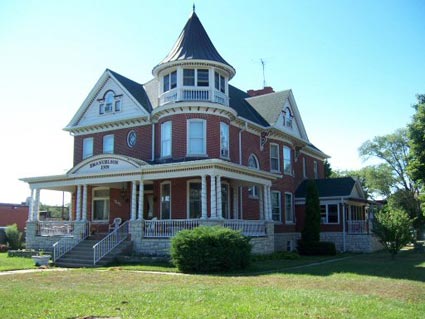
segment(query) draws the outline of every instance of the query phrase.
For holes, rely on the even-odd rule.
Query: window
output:
[[[277,191],[273,191],[271,192],[271,196],[272,216],[272,220],[280,222],[281,220],[281,193]]]
[[[289,107],[287,107],[283,113],[283,125],[287,127],[292,128],[293,117],[291,111]]]
[[[183,72],[183,85],[186,86],[194,86],[195,84],[195,70],[193,69],[184,69]]]
[[[270,144],[270,167],[271,171],[280,171],[279,158],[279,145],[277,144]]]
[[[169,74],[165,75],[163,78],[163,92],[166,92],[172,89],[176,88],[177,84],[177,71],[174,71]]]
[[[314,161],[314,168],[313,166],[314,172],[314,178],[317,179],[318,177],[318,165],[317,161]]]
[[[116,100],[115,103],[115,112],[117,112],[121,111],[121,100]]]
[[[188,120],[187,151],[188,155],[202,155],[202,156],[206,155],[206,120]]]
[[[337,204],[326,204],[320,206],[321,212],[321,223],[324,224],[338,224],[339,222],[339,205]]]
[[[222,217],[229,220],[230,216],[229,195],[229,185],[226,183],[222,183],[221,185],[221,189],[222,195],[221,193],[222,201]]]
[[[224,76],[220,75],[218,72],[215,72],[215,89],[222,92],[223,93],[225,93],[225,80]]]
[[[285,219],[286,223],[295,223],[294,209],[293,202],[292,193],[285,193]]]
[[[105,135],[103,138],[103,153],[106,154],[113,154],[114,152],[114,135]]]
[[[259,169],[259,163],[257,157],[253,154],[251,154],[248,160],[248,167],[256,169]],[[254,186],[252,186],[248,188],[249,197],[256,198],[258,198],[258,187],[253,185]]]
[[[171,184],[168,182],[161,184],[161,219],[170,219],[171,217]]]
[[[161,157],[169,157],[171,156],[172,144],[172,121],[168,121],[161,124]]]
[[[121,111],[121,99],[122,95],[115,95],[114,91],[110,90],[105,93],[105,94],[103,98],[98,100],[100,102],[99,107],[99,114],[103,114],[108,113],[117,112]]]
[[[205,87],[209,86],[209,70],[207,69],[198,69],[197,72],[197,86],[200,86]]]
[[[189,214],[188,214],[190,219],[199,218],[201,217],[202,210],[201,201],[201,187],[202,187],[201,183],[197,182],[190,182],[189,185],[189,195],[188,193],[189,201]]]
[[[229,125],[228,125],[225,123],[221,122],[220,125],[220,156],[225,158],[229,158]]]
[[[292,175],[292,159],[291,150],[288,146],[284,146],[283,149],[283,158],[284,170],[284,174],[288,175]]]
[[[112,112],[113,108],[114,98],[114,93],[111,91],[110,91],[106,94],[105,99],[105,113]]]
[[[93,213],[92,220],[95,221],[109,221],[110,199],[110,190],[107,188],[96,188],[94,189],[93,190]]]
[[[84,138],[83,143],[83,159],[85,159],[89,157],[93,156],[93,138],[91,137],[89,138]]]
[[[303,177],[305,178],[307,177],[306,166],[306,159],[307,158],[303,157]]]

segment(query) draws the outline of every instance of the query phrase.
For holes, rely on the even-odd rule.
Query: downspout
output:
[[[152,150],[151,155],[151,160],[154,161],[155,159],[155,123],[152,122],[152,142],[151,140],[152,145],[151,150]],[[152,119],[150,120],[152,121]]]
[[[342,210],[343,228],[343,252],[347,251],[346,250],[346,223],[345,219],[346,215],[345,210],[345,206],[343,198],[341,197]]]

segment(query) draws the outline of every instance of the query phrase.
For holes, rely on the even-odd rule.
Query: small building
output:
[[[64,130],[74,137],[74,166],[64,175],[23,178],[30,185],[32,202],[27,223],[27,247],[50,249],[55,242],[55,247],[71,247],[92,233],[109,233],[108,238],[131,238],[134,252],[145,254],[168,254],[171,239],[178,231],[204,225],[220,225],[241,231],[252,238],[253,252],[261,254],[295,248],[303,220],[302,199],[302,184],[307,179],[319,179],[319,188],[324,177],[324,160],[329,157],[309,141],[292,89],[275,92],[271,87],[246,92],[230,84],[237,71],[217,51],[195,12],[193,12],[171,50],[159,64],[153,67],[151,81],[141,84],[107,68]],[[343,216],[334,221],[333,200],[328,203],[328,195],[338,201],[338,216],[351,212],[347,207],[359,206],[363,212],[367,204],[359,193],[352,192],[352,196],[342,198],[333,185],[324,196],[323,231],[341,233],[346,229]],[[69,192],[72,198],[68,221],[61,222],[41,221],[39,215],[40,192],[44,189]],[[112,228],[121,233],[119,237],[110,232]]]
[[[4,203],[0,203],[0,227],[5,227],[13,224],[17,224],[17,227],[20,232],[24,232],[27,220],[29,210],[29,206],[25,203],[19,204]]]

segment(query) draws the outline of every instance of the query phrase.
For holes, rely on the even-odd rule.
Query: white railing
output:
[[[356,221],[347,221],[347,232],[353,234],[364,234],[368,233],[369,229],[368,228],[368,221],[364,220],[360,220]]]
[[[225,220],[224,223],[224,227],[226,227],[235,230],[241,231],[243,235],[251,237],[259,237],[266,236],[266,228],[265,223],[264,221],[260,221],[254,220],[255,221],[245,220]]]
[[[129,232],[129,221],[125,221],[125,222],[115,229],[104,238],[93,246],[93,266],[102,258],[110,252],[122,242],[128,238]]]
[[[42,236],[72,236],[74,228],[74,222],[64,221],[39,221],[38,224],[37,235]]]
[[[169,91],[162,93],[160,97],[160,106],[171,102],[182,101],[208,101],[217,103],[228,106],[229,104],[229,98],[223,92],[212,89],[208,87],[203,88],[193,88],[173,89]]]
[[[71,250],[82,241],[86,239],[89,235],[90,223],[86,223],[83,233],[77,238],[73,237],[75,236],[69,237],[64,237],[60,240],[57,242],[53,244],[53,262],[54,262]]]
[[[144,237],[151,238],[167,238],[174,237],[179,231],[187,229],[191,229],[195,228],[199,226],[199,219],[187,219],[183,220],[144,220]]]

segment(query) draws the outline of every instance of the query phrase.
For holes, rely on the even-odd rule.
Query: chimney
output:
[[[257,90],[253,90],[251,89],[247,91],[247,94],[251,97],[262,95],[266,94],[273,93],[275,92],[272,87],[268,86],[267,86],[262,89]]]

